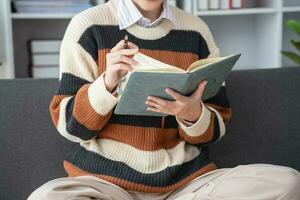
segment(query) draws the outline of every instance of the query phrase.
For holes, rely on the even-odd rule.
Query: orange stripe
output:
[[[225,107],[213,104],[207,103],[204,104],[210,106],[213,108],[217,110],[222,117],[225,125],[226,123],[227,125],[227,122],[231,119],[232,115],[232,109],[229,107]]]
[[[112,113],[112,111],[110,111],[107,115],[103,116],[98,114],[92,107],[89,101],[88,96],[88,89],[90,85],[91,84],[86,84],[79,89],[76,95],[74,104],[73,113],[72,113],[76,120],[81,124],[87,128],[93,131],[95,131],[99,130],[106,124],[110,117]]]
[[[164,50],[154,50],[144,49],[140,49],[140,52],[144,54],[160,61],[176,67],[178,67],[185,70],[189,67],[189,65],[198,60],[198,55],[196,54],[185,52],[179,52]]]
[[[178,67],[182,69],[187,70],[188,66],[199,59],[197,54],[185,52],[178,52],[166,50],[158,50],[140,49],[140,52],[144,54],[160,61],[176,67]],[[99,75],[103,73],[106,69],[106,54],[109,53],[111,49],[102,49],[98,51],[98,58],[99,56],[98,63],[98,73]]]
[[[60,102],[65,98],[70,96],[72,95],[56,95],[54,96],[53,96],[52,100],[49,106],[49,109],[52,120],[56,128],[58,125],[59,116],[60,108]]]
[[[178,189],[179,188],[186,185],[188,183],[197,177],[214,170],[218,168],[217,167],[214,163],[211,163],[193,173],[184,179],[172,185],[165,187],[157,187],[134,183],[123,179],[121,179],[114,177],[105,175],[95,174],[87,172],[77,167],[66,161],[64,161],[64,167],[69,177],[84,176],[88,175],[97,177],[105,180],[124,188],[127,190],[131,190],[150,193],[162,193],[167,192]]]
[[[179,133],[184,139],[190,143],[195,144],[202,143],[206,143],[212,140],[214,132],[214,118],[216,117],[214,113],[212,112],[211,111],[210,123],[208,129],[202,134],[198,136],[191,136],[185,133],[181,127],[179,125]]]
[[[148,151],[153,151],[161,149],[170,149],[176,146],[180,142],[184,140],[178,135],[178,129],[168,129],[149,127],[140,127],[127,125],[113,124],[109,123],[103,128],[99,134],[99,138],[111,139],[120,142],[130,145],[138,149]]]

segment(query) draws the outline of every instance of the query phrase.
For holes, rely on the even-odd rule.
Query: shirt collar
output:
[[[163,6],[163,10],[159,18],[152,22],[148,19],[144,17],[143,16],[132,1],[133,0],[119,0],[118,9],[118,21],[120,30],[123,30],[136,23],[142,26],[147,27],[152,27],[158,25],[163,19],[167,19],[171,21],[174,25],[176,27],[178,27],[178,23],[173,13],[170,5],[168,4],[166,0],[164,1]]]

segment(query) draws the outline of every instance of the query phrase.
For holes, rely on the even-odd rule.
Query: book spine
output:
[[[210,0],[209,3],[209,9],[215,10],[220,8],[219,2],[220,4],[219,0]]]
[[[237,9],[242,8],[242,0],[231,0],[230,3],[231,1],[230,6],[230,8],[233,9]]]
[[[208,0],[198,0],[197,3],[198,10],[208,10],[209,6],[209,4]]]
[[[31,53],[35,54],[36,53],[59,53],[61,44],[61,40],[31,40],[30,43],[30,47]]]
[[[177,5],[187,12],[192,13],[193,9],[193,5],[192,5],[194,0],[185,0],[184,1],[180,1],[176,2],[178,3]]]
[[[177,6],[177,1],[175,0],[168,0],[168,4],[170,5]]]
[[[220,8],[223,9],[230,9],[230,0],[220,0]]]
[[[55,65],[59,65],[59,54],[33,54],[32,57],[32,64],[35,66],[44,66]]]
[[[96,4],[99,5],[103,4],[107,1],[105,0],[96,0]]]
[[[32,70],[32,77],[35,78],[58,78],[59,76],[59,67],[57,66],[53,66],[43,67],[33,66],[31,70]]]

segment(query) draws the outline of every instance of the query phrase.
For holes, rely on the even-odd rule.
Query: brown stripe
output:
[[[80,124],[93,131],[96,131],[101,130],[102,127],[106,124],[110,117],[112,113],[112,111],[110,111],[107,115],[103,116],[99,114],[94,110],[89,101],[88,96],[88,89],[90,85],[91,84],[86,84],[79,89],[75,97],[74,107],[72,113],[75,118]]]
[[[160,61],[176,67],[178,67],[185,70],[189,67],[189,65],[198,60],[198,55],[196,54],[184,52],[179,52],[164,50],[154,50],[144,49],[140,49],[140,52],[144,54]]]
[[[205,143],[206,143],[212,140],[214,132],[214,123],[215,113],[211,112],[210,123],[206,131],[202,134],[198,136],[191,136],[185,133],[183,129],[179,126],[179,133],[184,139],[185,140],[192,144]]]
[[[227,122],[231,119],[232,115],[232,109],[229,107],[225,107],[213,104],[207,103],[204,104],[210,106],[213,108],[217,110],[222,117],[225,125],[226,123],[227,125]]]
[[[49,106],[49,109],[52,120],[56,128],[58,125],[59,116],[60,108],[60,102],[65,98],[70,96],[72,95],[56,95],[54,96],[53,96],[52,100]]]
[[[108,53],[112,50],[110,49],[102,49],[98,51],[98,74],[101,75],[106,69],[106,57],[107,53]]]
[[[103,179],[119,186],[122,187],[127,190],[132,190],[141,192],[154,193],[162,193],[167,192],[178,189],[179,188],[186,185],[188,183],[197,177],[214,170],[218,168],[217,167],[214,163],[211,163],[193,173],[189,176],[177,183],[166,187],[157,187],[134,183],[123,179],[121,179],[114,177],[105,175],[95,174],[87,172],[77,167],[66,161],[64,161],[64,167],[69,177],[83,176],[88,175],[98,177],[98,178]]]
[[[180,142],[184,140],[178,135],[178,129],[168,129],[149,127],[139,127],[127,125],[113,124],[107,124],[101,131],[99,134],[99,138],[103,138],[110,139],[130,145],[138,149],[148,151],[153,151],[161,149],[170,149],[176,146]]]
[[[193,53],[183,52],[178,52],[166,50],[158,50],[140,49],[140,52],[144,54],[160,61],[176,67],[178,67],[182,69],[187,70],[188,66],[194,62],[198,60],[198,55]],[[102,49],[98,51],[98,58],[99,56],[98,63],[98,73],[99,75],[103,73],[106,69],[106,54],[110,52],[110,49]]]

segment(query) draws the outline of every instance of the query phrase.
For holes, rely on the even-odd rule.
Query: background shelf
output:
[[[227,10],[218,10],[196,11],[195,14],[199,16],[206,16],[227,15],[244,15],[255,14],[259,14],[276,13],[277,11],[277,10],[273,8],[245,8],[245,9]]]
[[[283,57],[280,52],[282,49],[295,51],[288,40],[300,38],[286,27],[287,20],[292,19],[300,20],[300,0],[245,0],[247,6],[241,9],[221,10],[197,10],[197,1],[193,0],[177,1],[179,6],[199,17],[207,23],[211,30],[215,39],[216,43],[219,47],[222,55],[227,55],[233,53],[241,52],[242,56],[234,69],[273,68],[292,66],[296,66],[291,61]],[[63,14],[47,13],[24,14],[20,13],[11,13],[9,0],[0,2],[0,59],[4,64],[0,68],[0,78],[29,77],[29,61],[28,40],[33,39],[62,39],[64,33],[67,26],[74,14],[67,13]]]
[[[70,19],[75,15],[72,13],[54,13],[22,13],[14,13],[11,15],[12,19]]]

